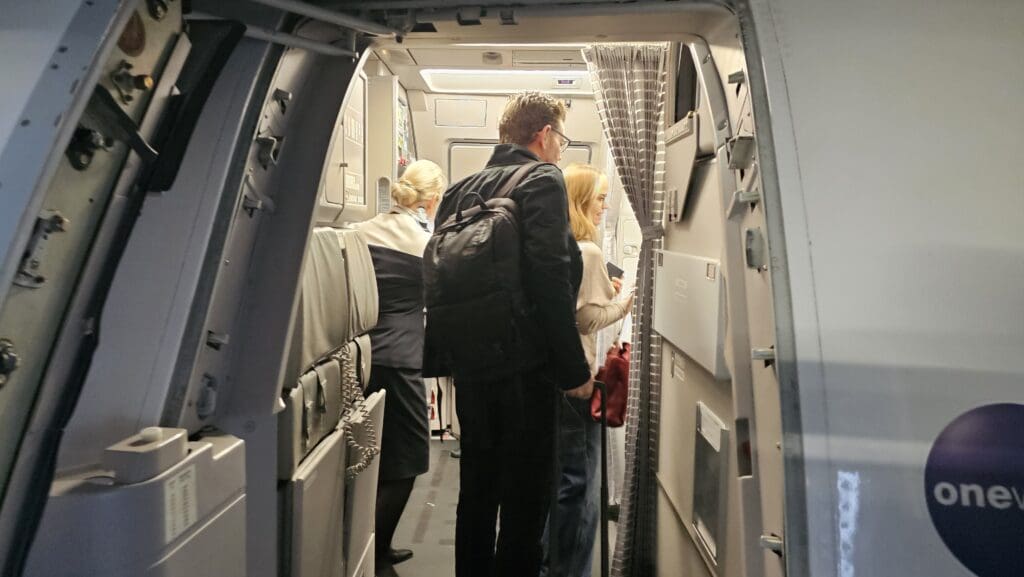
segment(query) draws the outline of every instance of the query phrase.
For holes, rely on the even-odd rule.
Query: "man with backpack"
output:
[[[456,577],[537,576],[542,560],[541,539],[550,506],[554,476],[556,416],[560,394],[589,399],[594,385],[575,322],[576,297],[582,272],[581,254],[569,228],[567,196],[561,171],[555,165],[570,142],[564,128],[566,109],[562,102],[536,92],[514,96],[506,106],[499,125],[500,141],[485,169],[450,186],[437,211],[435,232],[424,256],[427,327],[424,376],[453,374],[456,388],[456,408],[462,431],[460,485],[456,532]],[[496,535],[495,523],[500,510],[500,532]]]

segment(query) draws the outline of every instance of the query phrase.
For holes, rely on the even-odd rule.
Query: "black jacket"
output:
[[[590,368],[583,351],[575,317],[576,298],[582,276],[582,260],[579,248],[569,228],[567,195],[562,172],[552,164],[542,164],[532,171],[509,196],[517,204],[521,231],[523,288],[535,327],[535,351],[541,358],[535,359],[537,365],[546,365],[563,390],[584,385],[590,378]],[[497,146],[485,169],[452,185],[445,194],[436,214],[435,223],[439,227],[455,212],[459,201],[468,190],[478,192],[488,201],[521,164],[539,160],[531,151],[517,145],[502,144]]]

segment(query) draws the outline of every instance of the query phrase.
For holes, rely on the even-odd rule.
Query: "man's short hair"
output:
[[[537,92],[525,92],[513,96],[505,106],[499,126],[499,135],[501,143],[511,143],[526,147],[533,139],[535,134],[547,125],[556,126],[558,122],[564,123],[567,112],[564,102]]]

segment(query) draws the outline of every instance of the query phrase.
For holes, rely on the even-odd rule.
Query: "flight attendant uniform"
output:
[[[378,323],[370,332],[372,347],[372,367],[367,394],[383,389],[387,392],[382,439],[380,478],[386,480],[408,478],[427,472],[429,465],[429,427],[426,389],[421,376],[424,333],[424,316],[422,256],[430,236],[414,211],[397,205],[388,213],[379,215],[357,228],[367,242],[376,274],[380,305]]]

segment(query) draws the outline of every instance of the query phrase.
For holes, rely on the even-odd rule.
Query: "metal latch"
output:
[[[147,4],[149,12],[152,18],[160,22],[167,14],[170,9],[166,0],[147,0]]]
[[[230,342],[230,336],[226,333],[220,333],[213,331],[207,331],[207,339],[206,344],[215,350],[220,350]]]
[[[783,556],[784,548],[784,543],[782,538],[774,534],[769,534],[760,536],[760,543],[761,547],[770,551],[781,557]]]
[[[91,164],[96,152],[100,150],[110,150],[114,144],[114,140],[93,129],[79,127],[75,132],[65,153],[71,165],[75,170],[82,171],[87,169]]]
[[[748,267],[762,272],[767,270],[767,252],[763,235],[759,228],[750,228],[745,230],[745,249],[746,263]]]
[[[769,347],[757,348],[751,349],[751,359],[754,361],[762,361],[765,368],[774,366],[776,357],[774,346]]]
[[[13,284],[26,288],[38,288],[45,283],[46,278],[38,272],[42,265],[43,253],[50,234],[57,232],[65,232],[67,225],[70,221],[58,212],[53,212],[37,219],[33,232]]]
[[[217,398],[217,382],[215,378],[207,374],[203,374],[196,404],[196,414],[202,421],[214,414],[216,410]]]
[[[754,157],[755,145],[755,140],[753,136],[738,136],[728,140],[729,160],[729,168],[735,170],[746,170],[752,165]]]
[[[754,206],[761,198],[761,193],[757,190],[738,190],[734,192],[728,211],[728,218],[732,219],[742,216],[746,208]]]
[[[6,384],[10,375],[18,368],[20,360],[14,347],[14,343],[7,339],[0,339],[0,387]]]
[[[282,114],[285,114],[287,110],[287,104],[292,100],[293,96],[291,92],[279,88],[274,90],[273,97],[280,107]]]
[[[130,104],[134,99],[134,92],[138,90],[147,91],[152,90],[156,84],[154,80],[149,74],[132,74],[133,65],[126,60],[122,60],[116,69],[111,73],[110,80],[118,92],[121,100],[125,104]]]
[[[281,145],[283,140],[273,136],[258,136],[255,141],[258,148],[258,160],[265,170],[272,165],[276,165],[279,157]]]
[[[256,211],[264,211],[272,214],[276,208],[273,200],[261,194],[253,183],[251,174],[247,173],[244,178],[243,183],[245,189],[243,192],[242,207],[251,218]]]
[[[123,142],[148,165],[157,160],[158,154],[141,135],[137,124],[117,103],[109,90],[102,86],[97,86],[83,115],[82,124],[88,128],[97,129],[102,127],[106,135],[115,140]]]

